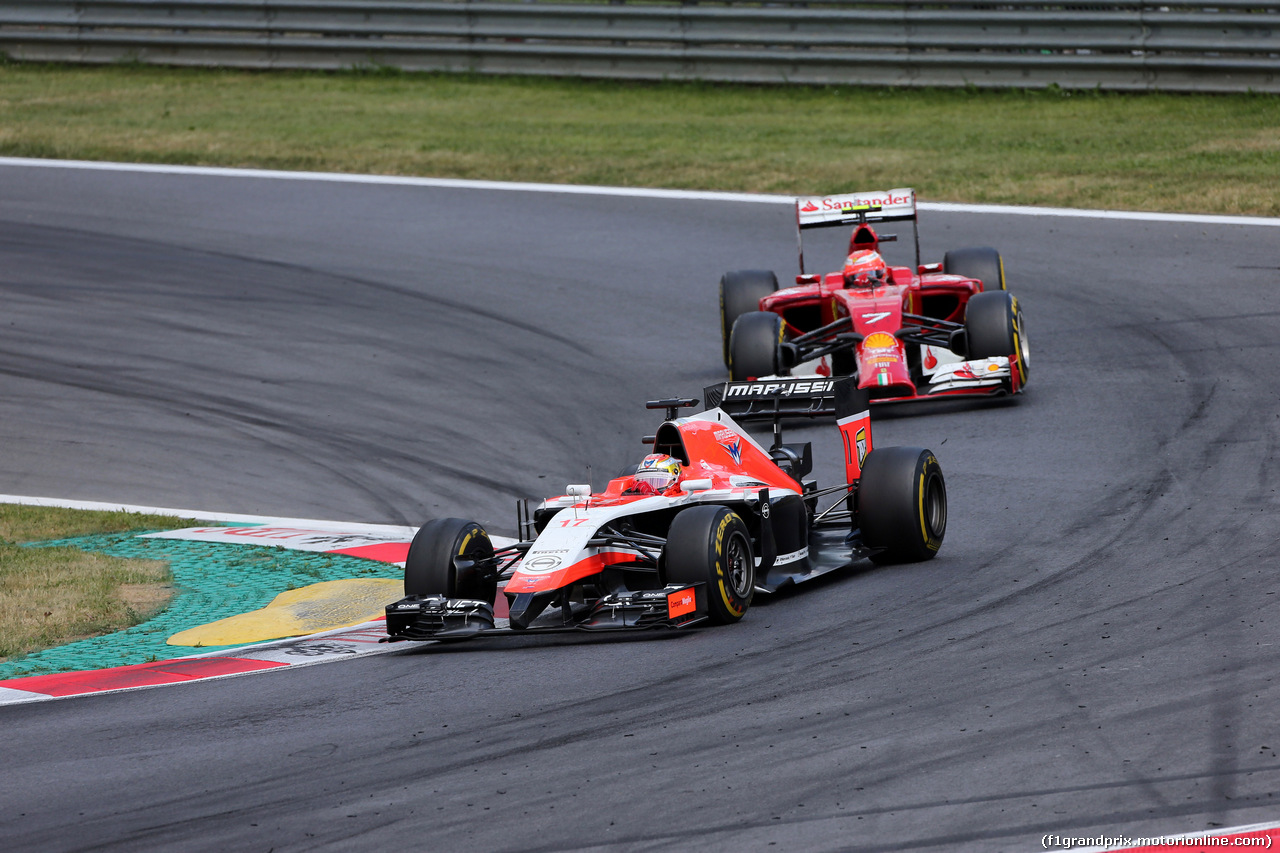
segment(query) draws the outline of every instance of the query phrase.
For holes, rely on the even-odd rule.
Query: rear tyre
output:
[[[731,333],[729,366],[731,379],[737,381],[764,376],[780,374],[780,345],[783,340],[784,328],[782,318],[773,313],[756,311],[741,315],[735,322]]]
[[[933,558],[941,545],[946,530],[947,504],[945,484],[940,466],[931,451],[922,448],[889,447],[872,450],[866,457],[858,490],[858,522],[866,546],[883,550],[871,558],[878,563],[916,562]]]
[[[971,247],[949,251],[944,256],[943,268],[945,273],[981,280],[984,292],[1006,289],[1002,258],[993,247]]]
[[[1022,314],[1017,298],[1005,291],[994,291],[977,294],[969,299],[966,309],[965,326],[969,359],[1016,356],[1014,368],[1019,371],[1020,385],[1026,384],[1029,371],[1029,351]]]
[[[754,592],[755,562],[748,530],[742,519],[727,507],[704,505],[687,509],[676,515],[670,527],[665,552],[666,579],[668,583],[682,584],[705,583],[709,617],[714,623],[727,624],[740,620],[750,605]]]
[[[727,272],[720,279],[720,316],[723,346],[723,356],[726,367],[730,366],[730,337],[736,319],[743,314],[759,310],[760,299],[778,290],[778,282],[774,272],[766,270],[743,270]]]
[[[442,595],[449,598],[485,600],[492,605],[495,599],[497,578],[487,571],[493,559],[494,549],[487,533],[478,523],[457,518],[444,518],[429,521],[420,528],[412,541],[405,564],[404,587],[406,596]]]

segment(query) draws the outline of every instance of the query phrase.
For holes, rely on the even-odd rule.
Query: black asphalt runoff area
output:
[[[1280,583],[1276,571],[1280,414],[1280,232],[1276,228],[921,212],[925,261],[964,245],[995,245],[1025,312],[1032,357],[1029,391],[1014,403],[945,403],[875,410],[875,443],[929,446],[943,465],[951,500],[947,541],[933,562],[847,572],[757,604],[739,625],[673,635],[425,645],[345,663],[165,688],[0,708],[0,847],[9,850],[802,850],[1038,851],[1042,835],[1151,835],[1280,820]],[[780,205],[0,167],[0,493],[405,525],[454,514],[512,533],[516,499],[542,497],[589,477],[596,486],[645,453],[640,438],[657,425],[646,398],[694,395],[722,377],[715,283],[724,269],[765,267],[795,273],[793,211]],[[814,441],[820,484],[842,477],[834,424],[790,429],[789,439]],[[825,233],[806,246],[810,267],[836,268],[843,235]],[[909,227],[888,254],[905,261]]]

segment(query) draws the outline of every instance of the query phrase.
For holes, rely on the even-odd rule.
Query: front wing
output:
[[[728,381],[704,388],[704,401],[707,409],[719,407],[736,420],[744,421],[770,419],[777,417],[824,417],[836,414],[834,385],[843,377],[832,378],[816,375],[766,377],[754,380]],[[925,378],[917,385],[915,394],[871,399],[873,403],[902,402],[951,397],[985,397],[1007,395],[1010,373],[1008,358],[992,358],[965,364],[968,368],[946,369]],[[803,386],[805,392],[796,391]]]
[[[559,632],[670,629],[692,627],[708,620],[705,583],[684,585],[671,585],[659,590],[631,591],[603,596],[584,611],[581,605],[549,609],[525,629],[513,630],[505,619],[495,619],[493,605],[485,601],[448,598],[444,596],[409,596],[386,607],[387,641],[414,640],[459,640],[485,636],[502,636]]]

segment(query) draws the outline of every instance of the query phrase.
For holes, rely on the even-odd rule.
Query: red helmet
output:
[[[860,286],[874,286],[882,283],[886,280],[888,273],[887,265],[882,257],[878,252],[870,250],[860,250],[852,253],[848,256],[843,269],[844,282],[846,287]]]

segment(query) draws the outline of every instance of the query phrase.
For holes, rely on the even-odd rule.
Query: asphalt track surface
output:
[[[1030,391],[1015,403],[877,410],[876,442],[932,447],[946,472],[952,510],[943,553],[927,564],[853,571],[759,604],[735,627],[631,639],[524,639],[472,645],[424,646],[332,666],[0,709],[0,846],[12,850],[591,850],[1036,850],[1043,834],[1173,834],[1280,819],[1279,582],[1276,577],[1280,233],[1275,228],[924,212],[921,236],[927,260],[961,245],[997,245],[1026,314],[1032,351]],[[539,496],[590,476],[596,485],[643,453],[639,438],[656,424],[644,399],[689,394],[721,377],[714,283],[726,267],[794,268],[792,217],[786,206],[0,167],[0,492],[394,524],[454,513],[511,533],[515,498]],[[832,425],[790,432],[815,442],[819,469],[839,468]],[[810,246],[811,263],[831,267],[841,254],[837,237]]]

